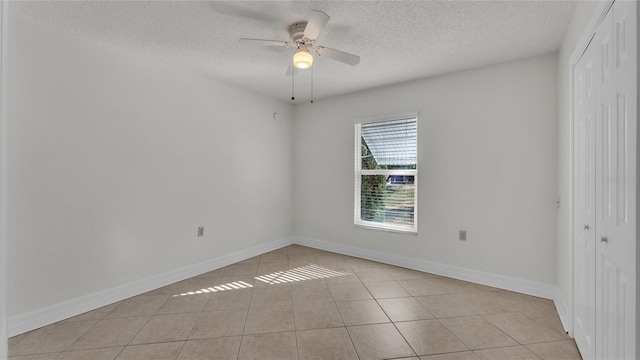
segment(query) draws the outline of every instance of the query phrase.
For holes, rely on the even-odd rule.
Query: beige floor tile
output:
[[[301,280],[295,281],[290,278],[286,278],[283,274],[284,272],[280,273],[276,272],[277,273],[267,274],[263,276],[256,276],[254,284],[254,289],[269,288],[275,288],[279,287],[282,288],[291,287],[292,284],[308,281],[308,280],[303,281]]]
[[[290,286],[273,286],[275,287],[259,288],[254,289],[250,304],[250,308],[257,307],[284,306],[292,306],[292,291]]]
[[[346,257],[346,262],[350,265],[352,269],[357,270],[362,270],[376,268],[381,268],[382,264],[380,263],[364,259],[353,257]]]
[[[420,357],[420,360],[478,360],[480,359],[476,354],[471,351],[466,351],[462,352],[458,352],[442,354],[425,356]]]
[[[519,311],[536,311],[541,310],[556,311],[555,305],[553,300],[545,299],[537,297],[524,294],[521,294],[509,291],[510,296],[517,302],[521,304]],[[505,291],[503,290],[493,290],[496,291]]]
[[[314,256],[293,256],[289,255],[289,266],[292,268],[305,267],[310,265],[317,264],[317,258]]]
[[[259,262],[259,256],[256,256],[240,261],[232,265],[243,264],[255,264]]]
[[[300,330],[326,328],[344,326],[342,319],[334,302],[325,302],[323,303],[302,304],[294,305],[294,310],[295,326],[296,330]]]
[[[297,354],[296,340],[294,332],[283,332],[279,333],[274,333],[251,335],[247,335],[243,336],[239,351],[238,360],[294,360],[298,359]]]
[[[439,288],[443,289],[445,291],[450,294],[457,293],[474,292],[485,291],[490,288],[487,288],[470,282],[444,277],[439,278],[435,280]]]
[[[8,360],[52,360],[56,358],[58,354],[59,353],[50,353],[46,354],[28,355],[16,356],[12,356],[8,357]]]
[[[521,344],[525,344],[564,340],[568,340],[569,336],[565,332],[556,312],[554,311],[535,311],[523,313],[509,313],[485,315],[483,317],[492,323],[517,341]]]
[[[190,340],[185,343],[178,357],[178,360],[223,360],[236,359],[239,350],[241,339],[240,335],[235,337],[224,337],[208,339],[194,340]]]
[[[50,325],[31,332],[26,336],[15,346],[9,348],[9,356],[26,355],[61,352],[74,342],[95,325],[99,321],[93,320],[88,321],[81,321],[61,322]]]
[[[385,268],[385,269],[390,276],[395,280],[403,280],[422,279],[433,275],[422,272],[414,270],[398,267],[393,266],[389,266]]]
[[[220,291],[218,292],[212,293],[204,310],[206,312],[218,310],[248,309],[253,289],[241,289],[239,290]]]
[[[289,252],[288,257],[291,268],[297,267],[304,266],[317,266],[318,264],[317,258],[317,254],[314,250],[314,252]]]
[[[163,342],[168,342],[186,340],[200,315],[199,313],[185,313],[182,314],[156,315],[151,318],[132,340],[130,344],[143,344]]]
[[[104,318],[132,317],[137,316],[149,316],[154,314],[171,295],[152,295],[150,296],[137,296],[126,300],[121,303],[111,312]]]
[[[366,288],[362,283],[329,283],[329,287],[335,301],[367,300],[373,298]]]
[[[295,329],[294,323],[293,308],[290,306],[279,306],[275,307],[253,308],[249,309],[244,329],[244,334],[255,334],[276,332],[291,331]]]
[[[280,252],[270,252],[259,256],[259,263],[288,263],[288,257],[286,253]]]
[[[103,348],[99,349],[83,350],[64,352],[54,359],[56,360],[114,360],[120,353],[123,349],[123,347],[113,347],[111,348]]]
[[[256,286],[256,282],[255,275],[238,275],[234,276],[224,276],[219,278],[217,282],[217,287],[218,291],[221,287],[232,288],[235,286],[244,289],[251,289]]]
[[[400,333],[397,330],[393,324],[382,324],[368,325],[348,327],[347,329],[360,360],[381,359],[416,356],[416,355]]]
[[[395,322],[416,320],[433,319],[434,317],[425,307],[412,297],[407,297],[403,298],[381,299],[377,301],[390,319]]]
[[[424,278],[422,279],[400,280],[397,282],[413,296],[419,296],[434,295],[445,294],[448,292],[440,287],[438,282],[436,278]]]
[[[120,302],[116,302],[116,303],[105,306],[92,311],[86,312],[82,314],[75,316],[63,321],[76,321],[97,320],[101,320],[104,318],[120,304]]]
[[[340,284],[357,283],[361,283],[361,282],[360,278],[356,276],[354,272],[344,270],[340,270],[340,272],[344,275],[329,277],[325,279],[328,284]]]
[[[219,278],[223,276],[226,269],[223,267],[224,268],[220,268],[207,272],[203,273],[195,277],[208,277]]]
[[[354,269],[355,274],[360,278],[363,283],[378,281],[389,281],[394,279],[382,268],[375,267],[373,268],[362,268]]]
[[[9,339],[10,360],[137,359],[177,359],[185,360],[216,359],[323,359],[369,359],[420,360],[537,359],[580,359],[575,343],[565,333],[552,301],[426,273],[296,245],[292,245],[94,310],[46,327]],[[173,296],[189,292],[194,295]]]
[[[209,292],[204,294],[200,294],[180,296],[181,295],[172,296],[168,299],[165,302],[158,310],[156,314],[194,313],[198,313],[203,311],[210,298],[211,294]]]
[[[127,346],[124,349],[116,359],[117,360],[175,360],[177,357],[184,342],[173,342],[169,343],[150,344]]]
[[[308,271],[310,276],[322,278],[329,279],[337,277],[345,276],[353,273],[353,271],[346,269],[336,270],[318,264],[314,264],[307,267],[301,269],[301,270]]]
[[[227,336],[233,336],[242,335],[243,330],[247,313],[247,310],[219,310],[221,311],[203,312],[194,326],[190,335],[188,340],[197,339]]]
[[[146,296],[151,295],[175,295],[177,292],[180,283],[178,282],[150,291],[142,294]]]
[[[407,291],[394,280],[389,281],[385,281],[367,282],[365,285],[373,297],[376,299],[390,298],[407,297],[411,296]]]
[[[316,256],[320,252],[317,250],[312,248],[301,246],[293,248],[291,248],[287,249],[287,253],[290,259],[292,257],[309,256]]]
[[[456,294],[454,297],[478,314],[490,314],[517,311],[517,309],[513,309],[514,303],[507,297],[505,292],[492,291],[490,292],[482,292],[464,293]]]
[[[29,336],[29,335],[34,332],[32,331],[25,333],[14,336],[9,338],[8,341],[8,347],[11,348],[15,347],[16,346],[23,340]]]
[[[255,276],[257,272],[258,265],[257,258],[255,263],[238,263],[227,266],[224,273],[225,277],[231,276],[246,275],[250,275]]]
[[[476,315],[476,313],[452,295],[433,295],[431,296],[422,296],[416,297],[416,300],[420,302],[424,306],[437,318],[441,318]]]
[[[340,328],[322,329],[300,331],[296,331],[299,360],[358,360],[358,357],[345,328],[341,327]]]
[[[454,352],[469,350],[457,337],[438,320],[421,320],[417,321],[395,323],[398,329],[411,346],[416,353],[421,356],[441,353]]]
[[[540,358],[526,348],[522,346],[518,345],[518,346],[507,347],[486,349],[482,350],[475,350],[474,353],[479,356],[483,360],[540,360]]]
[[[566,340],[562,341],[541,343],[526,345],[527,348],[539,356],[544,360],[581,360],[582,358],[574,340]]]
[[[488,321],[479,316],[470,316],[466,317],[460,317],[441,319],[441,322],[450,330],[466,345],[472,350],[489,348],[494,347],[501,347],[518,345],[518,343]]]
[[[317,256],[317,264],[332,270],[337,271],[347,270],[350,272],[351,268],[347,262],[342,257],[328,256]]]
[[[292,287],[292,292],[293,304],[304,304],[324,302],[333,302],[334,300],[332,295],[326,282],[317,282],[312,285],[306,286],[296,286]]]
[[[180,294],[200,294],[210,288],[214,288],[217,284],[218,285],[221,278],[211,277],[195,277],[179,282],[178,287],[171,295]]]
[[[386,323],[390,322],[389,318],[375,300],[357,300],[359,301],[336,302],[339,311],[346,326],[371,324],[382,323]]]
[[[321,266],[317,264],[310,264],[303,266],[290,266],[289,270],[285,271],[278,275],[278,279],[287,281],[293,284],[298,283],[304,283],[315,280],[330,278],[347,274],[347,272],[335,271]]]
[[[258,264],[257,275],[259,277],[265,277],[276,276],[280,273],[285,272],[290,269],[288,261],[284,262],[267,262]]]
[[[489,314],[509,312],[544,310],[556,310],[552,301],[522,294],[518,294],[513,292],[501,290],[495,291],[486,291],[454,294],[455,296],[467,306],[479,314]]]
[[[91,349],[105,347],[115,347],[127,345],[136,334],[147,322],[151,318],[147,316],[145,317],[136,317],[109,319],[104,319],[99,322],[70,346],[68,350],[74,350]]]
[[[315,279],[311,279],[303,281],[296,282],[290,283],[291,288],[304,287],[322,287],[326,285],[327,285],[327,283],[326,278],[319,278]]]

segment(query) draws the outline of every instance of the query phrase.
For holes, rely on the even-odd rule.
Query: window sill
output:
[[[362,223],[354,223],[354,227],[357,228],[372,230],[389,232],[394,233],[400,234],[417,236],[417,229],[410,229],[394,228],[382,226],[376,224]]]

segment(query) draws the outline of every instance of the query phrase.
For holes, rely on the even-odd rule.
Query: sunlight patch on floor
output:
[[[255,277],[255,279],[269,284],[277,284],[302,281],[315,279],[328,278],[346,275],[350,274],[331,270],[315,264],[311,264],[309,265],[282,271],[276,272],[269,274]]]
[[[316,264],[308,265],[254,277],[257,280],[269,284],[282,284],[310,280],[328,278],[348,275],[351,273],[341,272],[325,268]],[[173,297],[186,296],[241,289],[253,288],[255,286],[243,281],[236,281],[228,283],[173,295]]]

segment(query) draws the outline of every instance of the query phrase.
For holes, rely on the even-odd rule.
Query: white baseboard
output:
[[[296,244],[393,265],[467,281],[553,300],[565,329],[571,334],[571,319],[569,309],[558,288],[552,285],[454,266],[418,259],[374,251],[342,244],[301,237],[288,237],[195,264],[81,297],[8,318],[8,336],[15,336],[131,297],[210,271],[289,245]]]
[[[8,321],[8,329],[9,337],[17,335],[57,322],[149,291],[210,271],[292,244],[295,239],[288,237],[222,256],[157,275],[142,279],[126,284],[42,308],[26,313],[10,317]]]
[[[556,287],[556,291],[555,295],[553,299],[558,313],[561,321],[566,332],[573,338],[573,317],[571,308],[567,304],[558,287]]]
[[[384,253],[366,249],[330,242],[307,238],[299,237],[295,237],[294,242],[298,244],[323,250],[330,251],[384,263],[467,281],[526,294],[547,299],[554,299],[556,292],[556,286],[528,280],[520,279],[502,275],[428,261],[419,259]]]
[[[388,264],[435,274],[503,289],[547,299],[553,300],[565,331],[572,337],[572,318],[571,311],[557,286],[486,272],[413,258],[389,254],[342,244],[301,237],[294,237],[294,243],[323,250],[366,259]]]

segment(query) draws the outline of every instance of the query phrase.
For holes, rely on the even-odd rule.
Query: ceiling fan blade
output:
[[[319,35],[329,20],[331,18],[327,14],[321,11],[315,10],[314,11],[309,20],[306,26],[303,34],[306,39],[316,40]]]
[[[245,42],[262,43],[266,45],[270,45],[281,46],[283,47],[292,45],[291,43],[282,41],[274,40],[257,39],[249,38],[242,38],[238,41]]]
[[[315,48],[316,53],[320,56],[322,56],[348,64],[353,66],[357,65],[360,61],[360,57],[355,55],[344,52],[337,50],[320,46]]]
[[[289,65],[289,66],[285,74],[285,76],[295,76],[297,75],[299,70],[292,65]]]

